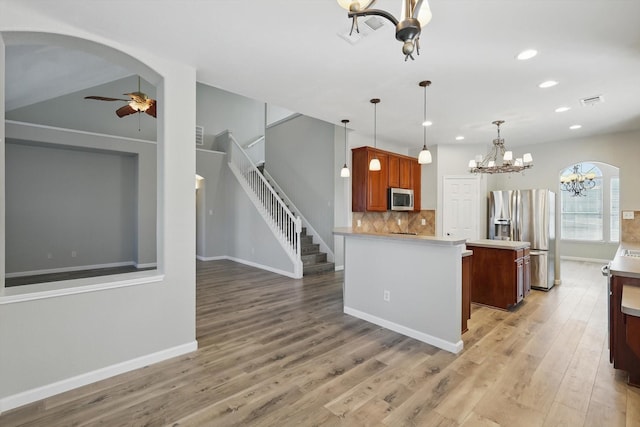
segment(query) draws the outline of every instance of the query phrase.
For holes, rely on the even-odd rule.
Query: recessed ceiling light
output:
[[[582,125],[576,124],[577,125],[573,125],[569,127],[569,129],[574,130],[579,129],[583,126]]]
[[[558,82],[557,81],[549,80],[539,84],[538,87],[543,88],[549,88],[554,86],[558,84]]]
[[[571,109],[571,108],[566,106],[562,106],[557,108],[556,107],[555,112],[559,113],[564,112],[565,112]]]
[[[466,137],[459,135],[461,136],[456,136],[455,139],[459,141],[462,140],[466,139],[464,138]]]
[[[426,127],[433,125],[432,124],[432,122],[430,121],[426,121],[421,124]]]
[[[538,52],[536,50],[532,49],[528,49],[519,53],[516,58],[519,60],[527,60],[532,58],[536,56]]]

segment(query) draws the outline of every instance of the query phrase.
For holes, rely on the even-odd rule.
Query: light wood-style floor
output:
[[[474,305],[469,331],[463,335],[464,349],[458,356],[343,314],[341,286],[343,275],[335,272],[293,280],[224,260],[197,264],[197,352],[61,394],[8,412],[0,416],[0,426],[56,426],[410,426],[640,426],[640,390],[626,385],[624,373],[614,370],[608,362],[606,280],[600,274],[600,264],[563,262],[563,284],[546,293],[535,290],[516,311],[505,312]]]

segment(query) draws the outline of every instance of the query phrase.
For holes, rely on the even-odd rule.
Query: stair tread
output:
[[[335,267],[335,263],[331,262],[325,262],[321,263],[313,264],[307,266],[303,266],[303,274],[312,274],[326,272],[330,271],[334,271]]]

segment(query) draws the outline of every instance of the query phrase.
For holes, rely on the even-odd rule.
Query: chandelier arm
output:
[[[423,0],[416,0],[418,1],[413,0],[411,1],[413,4],[413,12],[411,16],[412,18],[417,19],[422,5],[423,4]]]
[[[368,9],[373,6],[376,2],[378,0],[371,0],[361,9]]]
[[[355,15],[352,19],[352,23],[350,33],[349,31],[349,36],[352,36],[352,34],[355,27],[357,33],[360,33],[359,30],[357,19],[357,18]]]
[[[365,9],[355,12],[349,12],[348,15],[351,18],[361,16],[367,16],[374,15],[383,17],[387,19],[395,25],[398,25],[399,21],[390,13],[383,10],[375,9]]]

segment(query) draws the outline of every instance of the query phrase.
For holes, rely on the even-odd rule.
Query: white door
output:
[[[445,176],[443,179],[443,207],[442,228],[444,236],[469,239],[473,240],[479,238],[479,178],[475,176]]]

